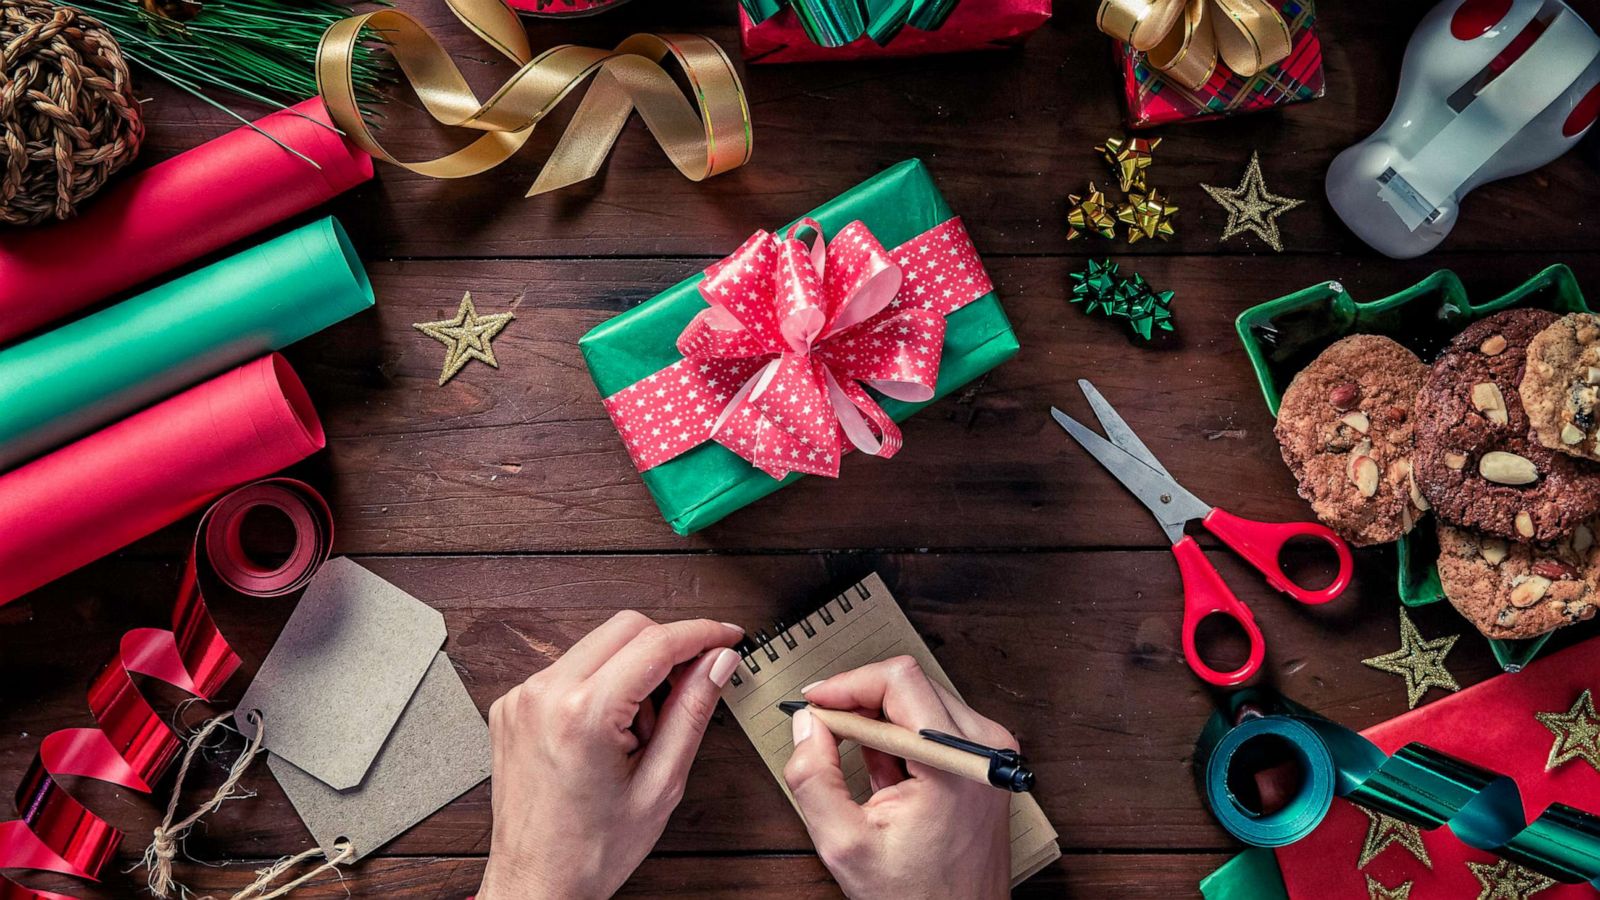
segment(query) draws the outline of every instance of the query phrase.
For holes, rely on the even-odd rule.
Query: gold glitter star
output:
[[[1458,639],[1459,635],[1424,641],[1402,607],[1400,614],[1401,649],[1393,652],[1361,661],[1368,667],[1402,676],[1406,683],[1409,708],[1415,708],[1422,697],[1432,686],[1452,691],[1460,691],[1460,686],[1444,666],[1445,657]]]
[[[1358,807],[1369,819],[1369,824],[1357,862],[1357,869],[1365,868],[1370,862],[1391,845],[1398,844],[1431,870],[1432,864],[1421,835],[1419,827],[1390,816],[1364,808]]]
[[[1160,143],[1162,139],[1127,138],[1111,137],[1095,149],[1100,151],[1118,178],[1120,189],[1125,192],[1145,190],[1146,170],[1153,164],[1153,151]]]
[[[1476,900],[1527,900],[1533,895],[1554,885],[1555,880],[1517,865],[1507,860],[1502,859],[1493,864],[1468,862],[1467,866],[1483,887]]]
[[[1368,900],[1409,900],[1413,882],[1407,881],[1393,888],[1387,888],[1371,876],[1365,876],[1368,893]]]
[[[1115,238],[1116,220],[1107,208],[1104,193],[1097,189],[1094,183],[1090,181],[1088,194],[1084,196],[1069,195],[1068,200],[1072,204],[1067,217],[1069,225],[1066,237],[1071,240],[1081,236],[1083,232],[1092,232],[1106,238]]]
[[[492,339],[515,317],[510,313],[501,313],[484,316],[478,316],[469,292],[465,292],[456,315],[453,319],[435,322],[415,323],[413,327],[444,344],[447,349],[446,359],[438,382],[440,387],[457,374],[469,361],[476,359],[498,368],[491,344]]]
[[[1160,238],[1165,240],[1176,234],[1171,222],[1180,209],[1170,203],[1153,188],[1147,194],[1133,193],[1118,209],[1118,219],[1128,225],[1128,241],[1134,244],[1142,238]]]
[[[1535,712],[1535,718],[1555,735],[1545,771],[1550,771],[1574,759],[1583,759],[1600,773],[1600,716],[1596,712],[1590,690],[1585,689],[1567,713]]]
[[[1202,184],[1202,188],[1227,211],[1229,217],[1220,240],[1225,240],[1247,230],[1252,231],[1276,251],[1281,253],[1283,248],[1276,221],[1277,217],[1300,205],[1304,201],[1272,194],[1265,187],[1258,156],[1254,152],[1245,176],[1237,188],[1230,190]]]

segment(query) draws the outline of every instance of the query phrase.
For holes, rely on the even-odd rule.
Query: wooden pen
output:
[[[914,761],[942,771],[1014,792],[1028,792],[1034,784],[1034,775],[1018,751],[989,747],[932,729],[915,731],[884,721],[865,717],[854,713],[815,706],[803,700],[780,701],[779,708],[790,716],[805,708],[834,735],[906,760]]]

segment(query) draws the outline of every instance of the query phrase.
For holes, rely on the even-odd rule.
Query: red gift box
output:
[[[757,25],[741,7],[741,39],[744,58],[751,63],[788,63],[900,57],[975,50],[1008,48],[1018,45],[1023,37],[1042,26],[1051,16],[1053,0],[963,0],[940,28],[927,32],[906,26],[884,47],[865,36],[843,47],[829,48],[814,43],[806,33],[792,7]]]
[[[1293,49],[1287,58],[1249,78],[1236,75],[1220,59],[1211,77],[1196,91],[1167,77],[1145,61],[1145,54],[1119,41],[1116,46],[1125,88],[1128,126],[1132,129],[1146,128],[1169,123],[1247,113],[1322,97],[1325,89],[1320,42],[1314,28],[1315,12],[1313,0],[1287,0],[1276,4],[1285,22],[1289,25]]]
[[[1537,660],[1519,673],[1501,675],[1361,732],[1387,754],[1412,741],[1515,779],[1528,821],[1557,801],[1591,812],[1600,812],[1600,772],[1580,758],[1567,761],[1550,772],[1545,769],[1557,735],[1535,717],[1536,713],[1568,713],[1584,690],[1600,688],[1600,639],[1591,639],[1552,656]],[[1377,823],[1352,804],[1339,799],[1311,836],[1276,851],[1288,896],[1296,900],[1367,900],[1369,878],[1398,897],[1400,887],[1410,882],[1409,900],[1453,900],[1477,897],[1510,897],[1513,893],[1489,891],[1473,867],[1477,866],[1490,881],[1507,882],[1495,855],[1468,847],[1446,827],[1415,832],[1424,851],[1415,853],[1393,826]],[[1590,886],[1554,884],[1537,892],[1537,900],[1574,900],[1596,897]]]

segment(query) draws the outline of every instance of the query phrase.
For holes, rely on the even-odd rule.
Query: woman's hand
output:
[[[619,613],[573,646],[564,656],[496,701],[490,709],[493,827],[490,856],[478,900],[520,900],[524,898],[603,898],[615,892],[652,849],[682,796],[688,773],[715,706],[740,657],[728,647],[743,637],[739,627],[701,619],[658,624],[638,612]],[[658,711],[651,695],[670,679],[671,689]]]
[[[823,862],[850,898],[1007,898],[1010,880],[1009,817],[1010,793],[862,747],[874,794],[865,803],[857,804],[847,791],[835,737],[807,710],[799,710],[792,721],[795,748],[784,774]],[[843,673],[803,689],[803,696],[815,705],[882,718],[913,730],[935,729],[991,746],[1018,748],[1008,730],[972,710],[947,690],[930,680],[911,657],[899,657]]]

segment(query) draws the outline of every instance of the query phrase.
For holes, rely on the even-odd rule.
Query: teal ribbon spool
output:
[[[1324,818],[1335,796],[1429,830],[1446,825],[1467,845],[1484,850],[1567,884],[1587,883],[1600,890],[1600,817],[1564,804],[1553,804],[1528,824],[1518,788],[1512,779],[1413,742],[1390,756],[1356,732],[1275,695],[1246,690],[1232,696],[1227,709],[1213,715],[1202,732],[1197,747],[1196,772],[1203,795],[1217,820],[1237,839],[1257,847],[1281,847],[1307,837]],[[1299,792],[1278,810],[1263,813],[1246,806],[1228,786],[1235,764],[1265,741],[1281,741],[1289,747],[1303,774]]]
[[[865,35],[881,46],[887,45],[907,25],[919,30],[932,31],[942,27],[960,0],[742,0],[746,12],[755,24],[760,24],[790,5],[794,7],[802,27],[813,41],[821,46],[832,48],[846,46]]]

